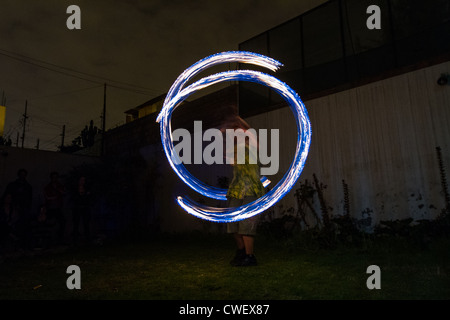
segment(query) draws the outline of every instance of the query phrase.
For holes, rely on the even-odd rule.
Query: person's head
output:
[[[17,173],[18,178],[21,180],[25,180],[27,176],[27,170],[23,169],[19,169]]]
[[[227,129],[231,129],[235,130],[239,129],[243,129],[244,131],[250,129],[250,128],[249,124],[238,115],[236,114],[230,114],[225,117],[222,121],[219,127],[220,131],[224,133]]]
[[[245,159],[237,156],[239,152],[246,152],[243,146],[245,145],[253,151],[257,150],[258,144],[256,135],[254,134],[254,130],[249,130],[251,129],[250,125],[237,114],[230,114],[224,118],[219,128],[224,135],[224,158],[226,162],[231,164],[240,163]],[[253,157],[254,151],[252,154],[252,162],[256,161]]]

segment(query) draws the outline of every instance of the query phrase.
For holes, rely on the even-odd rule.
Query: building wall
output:
[[[179,128],[184,128],[192,131],[194,121],[199,120],[203,122],[203,129],[205,129],[216,126],[227,113],[236,112],[237,94],[237,86],[228,86],[223,89],[208,95],[201,97],[189,102],[185,102],[176,109],[172,116],[172,130]],[[159,112],[155,112],[139,118],[124,125],[110,130],[105,133],[105,154],[110,156],[113,155],[134,155],[139,154],[140,148],[151,145],[156,145],[160,143],[160,127],[156,120]]]
[[[144,107],[138,110],[138,117],[141,118],[145,116],[161,110],[163,104],[163,100],[162,100],[158,102]]]
[[[156,218],[162,230],[168,232],[181,232],[201,229],[216,230],[221,227],[194,217],[188,214],[177,205],[175,198],[179,195],[188,195],[196,200],[200,200],[198,196],[187,187],[174,172],[168,163],[161,142],[159,126],[156,122],[157,112],[135,120],[117,128],[107,131],[105,137],[105,157],[140,157],[146,161],[147,167],[135,182],[135,204],[143,223],[153,224]],[[225,115],[229,113],[236,113],[237,91],[237,86],[228,86],[218,91],[198,98],[180,105],[173,114],[172,121],[172,130],[183,127],[193,133],[193,122],[199,120],[203,122],[203,130],[217,126]],[[206,166],[190,165],[188,168],[196,177],[216,186],[218,177],[230,174],[226,168],[218,166],[210,167]]]
[[[346,182],[349,188],[350,214],[357,219],[365,218],[363,212],[370,213],[373,225],[382,220],[393,220],[411,217],[415,219],[434,219],[445,206],[444,196],[442,192],[436,147],[441,147],[444,164],[450,165],[450,85],[439,86],[436,82],[440,75],[450,69],[450,62],[444,63],[305,102],[311,122],[312,130],[312,141],[308,159],[299,181],[313,180],[313,174],[328,187],[324,191],[324,198],[333,209],[332,214],[342,214],[344,200],[342,180]],[[285,173],[292,159],[297,136],[290,107],[280,109],[248,118],[248,122],[256,128],[279,128],[281,137],[280,142],[280,173],[273,178],[278,178]],[[278,206],[297,208],[294,194],[295,188],[279,202]],[[320,212],[317,199],[315,205]]]
[[[415,219],[435,219],[445,205],[435,147],[441,147],[444,164],[450,166],[450,107],[450,86],[440,86],[435,83],[441,74],[450,71],[450,61],[304,102],[310,117],[312,129],[312,143],[305,167],[298,182],[290,192],[272,208],[278,216],[290,208],[297,209],[295,193],[301,182],[313,181],[313,173],[325,186],[324,197],[335,216],[344,213],[343,179],[349,188],[350,214],[356,219],[371,218],[371,226],[377,225],[382,220],[393,220],[411,217]],[[152,182],[154,199],[153,214],[157,216],[163,231],[176,232],[196,230],[224,231],[224,225],[203,221],[184,212],[175,202],[176,195],[188,195],[197,201],[204,200],[214,206],[224,206],[221,202],[204,199],[190,190],[175,174],[168,164],[161,146],[158,127],[150,124],[141,127],[137,120],[132,131],[126,130],[127,126],[115,129],[115,139],[111,133],[108,145],[113,144],[124,152],[133,149],[149,163],[156,163],[158,173]],[[290,108],[286,106],[276,110],[245,118],[256,129],[267,129],[276,128],[280,130],[280,167],[277,175],[269,176],[274,186],[286,172],[293,159],[297,135],[295,123]],[[231,99],[225,95],[196,102],[196,107],[181,109],[172,129],[189,124],[192,120],[207,119],[209,113],[214,113],[217,118],[229,111],[222,103],[222,108],[211,109],[221,99]],[[189,169],[198,178],[216,187],[219,176],[230,176],[231,172],[222,166],[211,167],[191,165]],[[140,206],[148,205],[148,193],[143,192]],[[320,206],[316,196],[313,204],[319,213]],[[215,125],[211,122],[207,127]]]

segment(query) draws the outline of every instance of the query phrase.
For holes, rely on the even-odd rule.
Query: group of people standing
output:
[[[91,195],[86,182],[86,177],[80,176],[77,182],[76,187],[68,191],[59,179],[59,175],[56,171],[51,173],[49,183],[44,186],[42,192],[42,200],[37,210],[33,210],[33,188],[27,180],[27,170],[21,168],[17,174],[17,179],[7,185],[1,199],[0,210],[0,241],[2,248],[6,246],[24,249],[31,249],[36,247],[66,244],[66,217],[64,205],[67,199],[72,210],[73,226],[72,236],[75,241],[82,235],[88,239],[90,235],[90,219]],[[80,223],[83,229],[80,235]]]

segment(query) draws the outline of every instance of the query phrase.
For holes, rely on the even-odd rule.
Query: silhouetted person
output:
[[[8,192],[2,199],[0,206],[0,242],[1,246],[6,248],[10,243],[14,248],[20,239],[19,230],[18,231],[19,214],[13,204],[12,199],[12,195]]]
[[[89,240],[90,234],[91,203],[91,194],[86,182],[86,176],[81,176],[78,181],[78,183],[72,199],[73,203],[73,235],[75,240],[77,240],[80,234],[79,230],[80,222],[82,223],[83,231],[83,235],[85,240]]]
[[[57,240],[59,243],[63,243],[66,222],[63,210],[64,196],[66,193],[64,186],[59,182],[59,174],[56,172],[51,172],[50,177],[51,181],[44,189],[45,206],[46,210],[46,215],[47,219],[54,220],[58,225],[57,236]]]
[[[21,243],[22,247],[28,248],[31,237],[31,216],[32,194],[32,188],[26,179],[27,177],[27,171],[24,169],[20,169],[17,174],[18,176],[16,180],[8,184],[4,193],[3,199],[9,194],[11,195],[12,206],[14,207],[17,212],[18,217],[17,226],[17,234],[21,239]]]

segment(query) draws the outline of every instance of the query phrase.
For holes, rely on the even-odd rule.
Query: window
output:
[[[297,91],[303,99],[341,90],[369,81],[404,72],[421,66],[429,61],[447,59],[450,55],[450,0],[331,0],[310,11],[241,44],[240,49],[267,55],[285,64],[275,75]],[[244,115],[254,114],[270,110],[283,101],[274,91],[261,85],[240,82],[239,89],[240,112]],[[381,10],[381,29],[368,30],[366,23],[369,16],[366,9],[371,5],[377,5]]]

